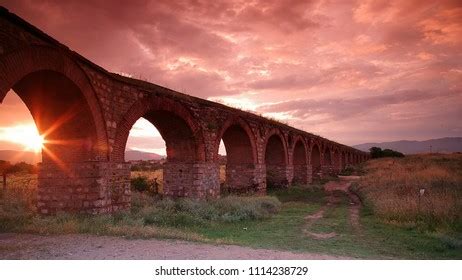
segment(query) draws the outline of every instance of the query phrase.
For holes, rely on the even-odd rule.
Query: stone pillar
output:
[[[304,185],[310,183],[311,179],[311,168],[308,168],[311,166],[304,164],[297,164],[299,165],[294,165],[294,169],[293,184],[300,184]]]
[[[285,165],[275,164],[267,164],[266,167],[266,178],[267,186],[274,187],[287,187],[290,185],[291,181],[289,181],[288,174],[293,171]]]
[[[199,198],[201,199],[211,197],[220,197],[219,169],[219,164],[212,162],[196,162],[192,163],[176,162],[167,162],[163,165],[164,195],[172,197],[184,197]]]
[[[311,184],[313,181],[313,176],[312,165],[308,164],[307,167],[307,184]]]
[[[113,163],[93,161],[88,162],[74,163],[66,163],[59,165],[55,163],[43,163],[39,165],[38,179],[38,191],[37,204],[38,212],[42,214],[54,214],[58,212],[66,212],[89,213],[95,214],[100,213],[107,213],[130,208],[130,167],[128,163]]]
[[[342,170],[342,154],[340,153],[336,153],[334,159],[335,159],[334,163],[335,161],[335,168],[334,170],[335,174],[339,174]]]
[[[332,164],[324,164],[321,166],[322,176],[331,175],[334,173],[333,166]]]
[[[265,188],[260,174],[259,165],[255,164],[226,164],[226,183],[229,193],[239,194],[252,193],[260,193],[264,192]]]

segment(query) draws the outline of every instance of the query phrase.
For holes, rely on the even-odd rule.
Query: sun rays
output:
[[[40,153],[46,141],[44,136],[40,135],[35,124],[23,124],[10,127],[4,127],[0,128],[0,141],[5,141],[15,143],[21,145],[25,151],[32,151],[36,153]]]

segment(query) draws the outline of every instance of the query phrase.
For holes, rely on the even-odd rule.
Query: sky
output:
[[[411,0],[401,1],[374,0],[357,1],[341,0],[273,1],[264,0],[204,1],[200,0],[180,1],[161,0],[107,1],[56,1],[0,0],[1,4],[77,52],[110,71],[142,79],[192,95],[248,110],[281,120],[293,126],[347,145],[397,140],[419,140],[462,135],[462,0],[442,1]],[[164,150],[162,138],[146,120],[135,124],[128,144],[129,148],[160,152]],[[32,121],[29,114],[15,108],[22,105],[18,98],[8,97],[11,102],[0,105],[0,146],[2,128]]]

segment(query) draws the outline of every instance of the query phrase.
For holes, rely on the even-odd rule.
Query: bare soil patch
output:
[[[303,232],[305,235],[316,239],[329,239],[337,236],[337,232],[319,233],[311,231],[310,230],[317,221],[323,218],[326,210],[338,204],[342,203],[342,199],[335,192],[342,192],[348,195],[349,200],[349,204],[348,208],[349,212],[349,222],[357,234],[361,234],[361,225],[359,219],[359,214],[361,206],[361,201],[357,195],[350,191],[351,183],[352,180],[356,180],[360,178],[359,176],[342,176],[340,181],[331,181],[325,184],[324,187],[326,194],[327,203],[321,209],[314,213],[305,217],[306,223]]]
[[[67,235],[55,235],[45,236],[25,234],[8,234],[0,234],[0,259],[339,259],[339,257],[321,254],[305,253],[296,253],[292,252],[250,248],[231,245],[213,245],[174,240],[138,239],[127,239],[119,237],[99,236],[77,234]]]

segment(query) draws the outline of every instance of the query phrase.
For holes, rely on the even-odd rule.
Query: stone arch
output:
[[[321,171],[321,150],[318,143],[314,143],[311,148],[310,157],[310,162],[312,170],[312,174],[313,178],[319,178],[319,175]]]
[[[95,213],[111,211],[113,205],[122,202],[120,207],[128,206],[124,181],[120,184],[114,183],[110,195],[106,185],[101,183],[105,172],[112,172],[107,165],[108,157],[108,141],[105,122],[97,96],[86,73],[76,61],[70,52],[49,47],[33,45],[0,56],[0,101],[2,101],[9,90],[13,89],[22,100],[31,113],[40,134],[44,136],[46,142],[42,151],[42,163],[39,167],[37,210],[43,214],[50,214],[60,211],[74,212],[74,211]],[[88,170],[92,171],[93,176],[88,176]],[[89,186],[82,189],[82,185]]]
[[[117,131],[111,156],[111,160],[117,162],[124,162],[124,154],[130,130],[136,121],[142,117],[149,121],[155,126],[166,143],[167,153],[167,160],[163,165],[163,194],[172,197],[202,197],[208,194],[215,196],[219,186],[218,173],[217,166],[206,166],[205,159],[205,146],[202,131],[199,125],[195,122],[191,113],[179,102],[165,97],[153,96],[149,96],[136,101],[126,113],[117,125]],[[207,178],[208,185],[204,186],[202,181]],[[207,186],[207,193],[203,190]]]
[[[8,53],[0,58],[0,102],[3,100],[9,90],[13,89],[25,103],[36,123],[39,133],[44,134],[48,141],[44,155],[44,162],[58,161],[63,162],[75,162],[89,160],[108,160],[107,136],[105,124],[99,103],[95,93],[87,76],[78,64],[72,60],[67,53],[53,48],[40,46],[33,46]],[[73,149],[66,149],[66,145],[72,145]]]
[[[243,120],[237,117],[230,117],[224,124],[221,129],[215,142],[215,157],[217,160],[220,141],[223,140],[226,151],[226,180],[221,190],[222,193],[240,193],[255,192],[259,191],[260,186],[256,180],[256,176],[257,150],[254,135],[249,125]]]
[[[346,152],[344,151],[342,151],[341,156],[342,161],[341,168],[344,169],[346,168],[347,162]]]
[[[308,156],[307,151],[308,151],[306,143],[301,136],[295,137],[292,153],[292,162],[294,175],[293,178],[293,183],[303,184],[307,184],[309,180],[308,167]]]
[[[143,98],[139,100],[129,109],[125,115],[117,125],[117,130],[111,155],[113,161],[120,162],[124,162],[124,154],[129,133],[132,127],[137,120],[144,117],[156,127],[166,143],[167,149],[167,161],[174,162],[197,162],[205,161],[205,149],[202,131],[197,123],[193,121],[192,115],[185,107],[171,99],[163,97],[152,96]]]
[[[332,149],[328,146],[326,146],[323,153],[323,161],[322,159],[323,165],[331,166],[333,162],[331,150]]]
[[[217,138],[215,142],[214,155],[214,159],[217,160],[218,158],[218,151],[221,139],[223,139],[226,148],[226,143],[224,137],[231,127],[236,134],[237,132],[240,139],[238,140],[244,140],[247,147],[244,145],[240,145],[239,147],[228,145],[231,150],[235,148],[246,150],[247,154],[247,163],[257,163],[258,158],[257,153],[257,147],[254,134],[252,130],[249,125],[245,121],[238,117],[230,117],[223,125],[220,130]],[[227,142],[231,145],[231,140]],[[253,160],[249,161],[250,157]],[[227,152],[228,155],[228,149]]]
[[[290,183],[287,177],[288,154],[287,147],[283,134],[277,129],[271,129],[266,135],[264,142],[264,148],[263,152],[264,160],[266,167],[266,178],[267,186],[272,187],[280,187],[289,185]]]
[[[272,129],[265,135],[263,147],[264,147],[263,151],[263,155],[267,155],[266,154],[268,147],[268,145],[270,140],[273,136],[280,140],[280,144],[282,145],[283,159],[282,163],[287,164],[288,162],[288,151],[287,144],[285,140],[284,136],[280,130],[278,129]]]

